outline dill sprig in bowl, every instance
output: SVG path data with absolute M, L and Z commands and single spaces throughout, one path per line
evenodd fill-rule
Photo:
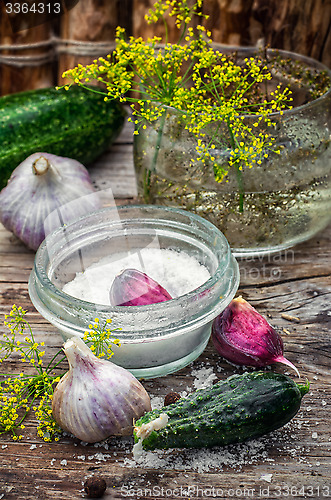
M 168 9 L 168 16 L 176 16 L 176 25 L 179 31 L 179 43 L 166 43 L 160 47 L 162 39 L 156 36 L 145 40 L 133 37 L 126 38 L 124 28 L 118 27 L 116 31 L 116 47 L 113 53 L 85 67 L 81 65 L 65 72 L 63 76 L 81 85 L 96 80 L 106 86 L 105 100 L 116 99 L 131 105 L 136 136 L 147 128 L 147 123 L 153 123 L 166 116 L 168 106 L 181 112 L 181 118 L 187 131 L 193 134 L 196 139 L 196 151 L 199 156 L 190 158 L 191 163 L 210 161 L 214 169 L 216 181 L 221 182 L 227 173 L 227 168 L 215 161 L 213 151 L 217 145 L 223 145 L 222 139 L 217 132 L 206 142 L 205 128 L 209 125 L 223 122 L 227 124 L 233 142 L 228 167 L 235 165 L 241 170 L 243 165 L 251 166 L 272 147 L 272 138 L 266 133 L 256 132 L 247 126 L 242 118 L 243 114 L 258 114 L 255 126 L 262 121 L 269 123 L 269 115 L 275 111 L 283 110 L 290 102 L 287 89 L 276 88 L 272 94 L 272 99 L 266 100 L 264 93 L 258 102 L 256 96 L 256 86 L 271 79 L 268 69 L 260 59 L 246 58 L 244 66 L 238 65 L 225 55 L 211 46 L 210 33 L 201 24 L 194 29 L 188 26 L 192 19 L 193 14 L 197 14 L 202 2 L 197 2 L 192 8 L 188 8 L 186 2 L 165 1 L 156 3 L 146 18 L 148 23 L 157 22 Z
M 96 80 L 104 87 L 105 100 L 116 99 L 131 106 L 135 130 L 135 145 L 134 158 L 137 175 L 139 196 L 144 203 L 175 206 L 197 213 L 215 224 L 226 236 L 236 256 L 259 255 L 287 248 L 310 237 L 328 224 L 330 217 L 329 183 L 330 141 L 330 70 L 313 60 L 283 51 L 232 48 L 214 45 L 210 34 L 204 25 L 203 4 L 200 0 L 191 7 L 185 1 L 166 0 L 157 2 L 146 17 L 147 24 L 162 21 L 167 28 L 167 16 L 174 17 L 178 33 L 178 43 L 168 43 L 166 27 L 164 37 L 140 38 L 128 37 L 120 26 L 116 33 L 116 46 L 113 53 L 86 66 L 79 65 L 63 74 L 74 83 L 84 85 Z M 203 23 L 192 28 L 192 20 L 199 16 Z

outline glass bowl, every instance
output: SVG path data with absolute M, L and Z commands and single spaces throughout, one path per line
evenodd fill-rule
M 293 107 L 282 112 L 273 112 L 270 116 L 272 124 L 268 126 L 262 121 L 257 127 L 258 115 L 242 116 L 243 122 L 257 133 L 267 134 L 274 139 L 272 150 L 278 150 L 278 154 L 264 149 L 260 162 L 251 168 L 244 166 L 242 172 L 229 164 L 232 138 L 226 121 L 213 123 L 206 128 L 204 141 L 206 145 L 217 142 L 212 154 L 218 164 L 229 172 L 225 180 L 220 183 L 215 180 L 213 161 L 204 163 L 197 160 L 197 139 L 185 126 L 182 112 L 166 106 L 166 113 L 159 119 L 140 128 L 134 143 L 134 158 L 139 198 L 145 203 L 177 207 L 200 215 L 218 227 L 228 241 L 235 257 L 253 257 L 282 251 L 309 239 L 328 226 L 331 220 L 331 143 L 330 139 L 331 123 L 331 90 L 330 83 L 324 94 L 317 98 L 313 97 L 315 75 L 320 72 L 322 82 L 331 79 L 331 70 L 315 60 L 290 52 L 268 49 L 265 63 L 269 66 L 273 78 L 262 86 L 269 98 L 278 85 L 290 87 Z M 247 58 L 261 56 L 257 48 L 223 47 L 214 47 L 225 53 L 235 53 L 237 65 Z M 277 62 L 283 60 L 284 68 Z
M 154 378 L 179 370 L 197 358 L 204 350 L 209 340 L 212 321 L 231 301 L 239 287 L 239 272 L 238 265 L 223 234 L 212 224 L 199 216 L 177 208 L 142 205 L 101 209 L 56 230 L 48 236 L 38 249 L 29 281 L 29 293 L 32 302 L 41 315 L 59 330 L 64 340 L 74 336 L 82 337 L 90 324 L 97 317 L 101 325 L 108 319 L 112 320 L 111 328 L 122 328 L 113 335 L 121 341 L 121 347 L 114 346 L 113 362 L 128 369 L 138 378 Z M 111 256 L 116 263 L 119 255 L 142 255 L 145 248 L 155 248 L 159 250 L 169 250 L 179 255 L 184 252 L 207 269 L 209 278 L 196 288 L 165 302 L 140 306 L 113 306 L 80 299 L 66 293 L 63 288 L 77 276 L 92 265 L 97 266 L 101 259 Z

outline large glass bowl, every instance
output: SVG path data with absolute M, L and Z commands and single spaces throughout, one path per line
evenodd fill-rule
M 97 317 L 101 324 L 108 319 L 112 319 L 112 328 L 122 328 L 114 335 L 121 340 L 121 347 L 115 347 L 112 361 L 128 369 L 138 378 L 152 378 L 176 371 L 197 358 L 205 348 L 210 336 L 212 320 L 229 304 L 236 292 L 239 284 L 238 265 L 223 234 L 211 223 L 194 214 L 175 208 L 142 205 L 102 209 L 58 229 L 48 236 L 38 249 L 29 282 L 29 291 L 32 302 L 45 319 L 58 328 L 64 340 L 73 336 L 82 337 L 91 322 Z M 122 251 L 130 253 L 137 252 L 156 241 L 159 248 L 183 252 L 193 257 L 208 269 L 211 278 L 194 290 L 166 302 L 141 306 L 119 306 L 103 305 L 78 299 L 64 292 L 63 287 L 79 273 L 105 256 Z
M 257 115 L 242 116 L 243 120 L 251 129 L 274 138 L 273 150 L 279 152 L 265 151 L 266 157 L 262 154 L 261 163 L 239 171 L 233 166 L 228 169 L 231 147 L 231 139 L 226 122 L 216 122 L 205 128 L 205 145 L 213 142 L 216 134 L 221 144 L 211 153 L 217 163 L 229 172 L 227 177 L 220 183 L 215 180 L 213 164 L 196 160 L 192 165 L 192 158 L 197 158 L 197 139 L 185 126 L 182 112 L 167 106 L 165 115 L 154 122 L 145 124 L 135 136 L 134 155 L 139 198 L 145 203 L 177 207 L 191 211 L 209 220 L 225 235 L 235 256 L 239 257 L 258 256 L 283 250 L 311 238 L 331 222 L 331 103 L 330 70 L 322 64 L 310 58 L 284 51 L 277 51 L 268 49 L 265 61 L 274 77 L 262 86 L 268 100 L 278 85 L 290 87 L 293 109 L 271 113 L 272 125 L 268 126 L 262 121 L 256 129 Z M 221 45 L 220 52 L 228 53 L 235 52 L 237 65 L 247 57 L 255 57 L 258 49 L 225 47 Z M 320 74 L 323 95 L 315 99 L 315 74 Z M 278 59 L 283 62 L 287 72 L 283 73 L 282 66 L 278 64 Z

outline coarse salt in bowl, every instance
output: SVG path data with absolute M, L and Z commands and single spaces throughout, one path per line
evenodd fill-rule
M 177 371 L 196 359 L 204 350 L 209 340 L 212 321 L 231 301 L 239 287 L 239 274 L 238 265 L 223 234 L 211 223 L 192 213 L 177 208 L 143 205 L 134 205 L 102 209 L 80 218 L 70 224 L 62 226 L 49 235 L 38 249 L 29 282 L 29 294 L 34 305 L 44 318 L 59 330 L 64 340 L 74 336 L 82 337 L 96 317 L 102 325 L 108 319 L 112 320 L 111 328 L 122 328 L 114 334 L 121 341 L 121 346 L 114 346 L 112 361 L 128 369 L 138 378 L 153 378 Z M 109 299 L 109 290 L 116 275 L 126 268 L 134 268 L 144 272 L 169 292 L 172 299 L 164 302 L 140 306 L 111 306 Z

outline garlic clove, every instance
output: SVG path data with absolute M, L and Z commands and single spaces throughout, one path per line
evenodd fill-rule
M 220 355 L 229 361 L 239 365 L 259 367 L 263 367 L 278 362 L 289 366 L 296 371 L 297 375 L 300 376 L 296 367 L 288 360 L 283 355 L 283 342 L 281 337 L 262 315 L 259 314 L 254 307 L 241 297 L 236 297 L 227 307 L 213 322 L 211 338 L 216 349 Z
M 109 296 L 111 305 L 128 306 L 139 306 L 162 302 L 171 300 L 171 296 L 161 285 L 144 273 L 138 270 L 129 268 L 124 270 L 118 275 L 115 278 L 110 289 Z
M 93 186 L 87 169 L 78 161 L 46 153 L 34 153 L 21 163 L 13 172 L 6 187 L 0 192 L 0 220 L 6 228 L 13 233 L 31 249 L 36 250 L 44 239 L 46 234 L 46 227 L 48 232 L 82 215 L 101 208 L 100 199 Z
M 75 337 L 68 340 L 64 345 L 64 351 L 69 363 L 69 370 L 58 384 L 54 392 L 52 403 L 52 409 L 54 418 L 60 427 L 83 441 L 91 443 L 101 441 L 111 436 L 118 435 L 131 435 L 134 421 L 151 409 L 150 398 L 141 383 L 127 370 L 107 360 L 97 358 L 81 339 Z

